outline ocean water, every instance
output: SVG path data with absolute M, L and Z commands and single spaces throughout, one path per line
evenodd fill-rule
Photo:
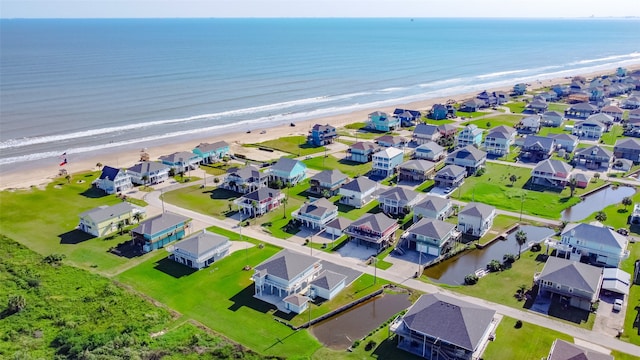
M 58 161 L 58 156 L 66 151 L 69 160 L 119 148 L 139 148 L 180 140 L 298 121 L 323 116 L 487 89 L 492 87 L 640 64 L 640 20 L 624 19 L 537 20 L 459 19 L 127 19 L 40 20 L 2 19 L 0 23 L 0 170 L 6 171 L 20 167 Z

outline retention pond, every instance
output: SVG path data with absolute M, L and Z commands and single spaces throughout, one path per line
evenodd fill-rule
M 324 321 L 312 326 L 311 329 L 312 334 L 322 343 L 329 348 L 336 350 L 344 350 L 351 346 L 353 342 L 363 337 L 386 321 L 395 314 L 410 306 L 410 302 L 407 294 L 383 294 Z
M 565 221 L 574 222 L 582 220 L 586 218 L 595 212 L 599 211 L 610 205 L 616 204 L 621 202 L 623 198 L 633 196 L 635 193 L 635 188 L 631 186 L 619 186 L 615 187 L 609 186 L 604 189 L 591 194 L 587 196 L 579 203 L 565 210 L 561 214 L 561 220 Z
M 469 274 L 473 273 L 479 269 L 484 269 L 489 262 L 494 259 L 501 261 L 504 255 L 508 253 L 517 255 L 518 251 L 518 245 L 514 234 L 518 231 L 514 230 L 503 240 L 498 240 L 483 249 L 475 249 L 465 252 L 446 260 L 426 269 L 424 275 L 437 282 L 452 285 L 460 285 L 464 283 L 464 277 Z M 517 229 L 522 230 L 527 234 L 527 243 L 537 243 L 554 234 L 555 231 L 546 227 L 523 225 Z M 527 244 L 522 246 L 523 251 L 527 248 Z

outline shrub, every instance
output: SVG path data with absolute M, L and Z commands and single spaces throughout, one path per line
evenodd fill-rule
M 62 261 L 66 256 L 67 255 L 54 253 L 49 255 L 44 258 L 43 257 L 43 262 L 48 264 L 57 265 L 61 263 Z
M 521 328 L 523 324 L 521 320 L 517 320 L 514 326 L 517 329 Z
M 537 252 L 541 251 L 542 247 L 540 243 L 536 243 L 531 246 L 531 251 L 536 252 Z
M 487 265 L 487 269 L 491 272 L 497 272 L 501 270 L 502 268 L 502 267 L 501 263 L 497 260 L 493 259 L 495 260 L 491 260 Z
M 465 276 L 464 280 L 466 285 L 473 285 L 477 283 L 479 279 L 479 278 L 476 274 L 472 273 Z
M 369 340 L 365 346 L 365 351 L 371 351 L 377 344 L 374 340 Z
M 475 176 L 479 177 L 483 175 L 486 171 L 486 169 L 485 168 L 481 168 L 476 171 Z
M 517 257 L 513 254 L 508 253 L 503 256 L 503 262 L 507 264 L 510 264 L 514 262 L 516 258 Z

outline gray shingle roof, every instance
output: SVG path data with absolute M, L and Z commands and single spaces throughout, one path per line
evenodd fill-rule
M 427 195 L 426 199 L 415 206 L 418 208 L 423 208 L 432 211 L 439 212 L 449 206 L 450 200 L 446 198 L 438 196 L 431 195 Z
M 423 218 L 415 224 L 410 227 L 407 231 L 414 234 L 417 234 L 436 239 L 444 239 L 446 235 L 450 233 L 457 226 L 454 224 L 435 219 L 427 218 Z
M 174 248 L 182 250 L 195 255 L 200 256 L 210 251 L 230 242 L 229 238 L 203 230 L 196 234 L 178 242 L 174 246 Z
M 495 208 L 489 205 L 484 204 L 482 203 L 470 202 L 458 213 L 465 215 L 485 218 L 490 217 L 491 213 L 495 211 Z
M 447 342 L 472 351 L 476 349 L 492 321 L 495 311 L 443 294 L 422 295 L 403 317 L 405 325 L 413 330 Z
M 455 151 L 448 155 L 448 158 L 461 159 L 470 159 L 474 161 L 478 161 L 486 157 L 486 152 L 478 149 L 472 145 L 468 145 Z
M 338 170 L 332 169 L 334 170 L 325 170 L 317 174 L 310 178 L 310 180 L 316 180 L 322 183 L 334 184 L 342 180 L 346 180 L 347 176 Z
M 545 137 L 533 135 L 530 135 L 525 138 L 525 140 L 523 144 L 523 148 L 529 148 L 537 144 L 537 145 L 546 150 L 551 150 L 555 144 L 555 140 L 553 138 L 549 137 Z
M 412 159 L 414 160 L 409 160 L 399 165 L 399 168 L 403 169 L 407 169 L 421 171 L 428 171 L 434 168 L 436 164 L 433 162 L 425 160 L 417 159 Z
M 394 200 L 408 202 L 412 200 L 417 198 L 420 194 L 415 191 L 411 190 L 401 187 L 392 187 L 379 194 L 380 198 L 392 199 Z
M 439 133 L 439 130 L 437 126 L 428 124 L 421 123 L 417 125 L 416 126 L 413 132 L 415 134 L 417 134 L 431 136 L 437 133 Z
M 170 168 L 166 165 L 158 162 L 151 162 L 145 161 L 128 168 L 128 171 L 140 174 L 145 174 L 157 171 L 166 170 Z
M 274 189 L 262 187 L 257 190 L 242 196 L 243 197 L 250 200 L 259 202 L 270 198 L 274 198 L 280 195 L 280 191 L 276 189 Z
M 345 218 L 339 217 L 326 224 L 327 229 L 328 228 L 338 229 L 341 231 L 345 229 L 351 224 L 351 220 Z
M 293 294 L 288 296 L 283 299 L 284 302 L 292 304 L 299 307 L 307 302 L 308 302 L 309 298 L 305 296 L 295 293 Z
M 556 257 L 549 257 L 539 277 L 540 280 L 549 281 L 555 284 L 560 284 L 575 289 L 584 291 L 588 293 L 593 293 L 597 291 L 600 285 L 602 274 L 602 268 L 597 267 L 578 262 Z
M 367 227 L 376 232 L 381 233 L 393 226 L 397 224 L 395 220 L 388 217 L 382 213 L 378 213 L 376 214 L 366 214 L 361 217 L 353 222 L 352 222 L 351 226 L 356 227 Z
M 572 141 L 574 142 L 578 140 L 578 137 L 570 134 L 565 133 L 561 133 L 559 134 L 549 134 L 548 137 L 556 140 L 557 142 L 558 140 L 565 141 Z
M 318 277 L 311 282 L 311 284 L 323 289 L 331 291 L 342 282 L 346 280 L 347 276 L 330 271 L 326 270 L 320 273 Z
M 640 140 L 633 138 L 629 138 L 625 139 L 621 139 L 617 140 L 616 145 L 615 143 L 614 149 L 619 148 L 623 149 L 627 149 L 640 150 Z
M 227 142 L 223 141 L 217 141 L 219 142 L 211 143 L 201 143 L 195 148 L 198 149 L 204 153 L 218 150 L 225 147 L 228 147 L 229 145 Z
M 298 163 L 300 163 L 299 161 L 294 159 L 283 157 L 281 157 L 271 168 L 272 170 L 276 170 L 284 172 L 291 172 Z
M 287 249 L 284 249 L 279 252 L 255 267 L 256 271 L 266 271 L 267 274 L 289 281 L 293 279 L 307 269 L 315 264 L 320 262 L 320 260 L 310 256 L 292 251 Z
M 427 152 L 436 153 L 434 154 L 440 153 L 444 151 L 444 148 L 436 143 L 431 141 L 416 147 L 416 151 L 420 150 L 422 152 Z
M 227 173 L 231 175 L 232 174 L 242 179 L 246 179 L 253 178 L 258 179 L 267 177 L 268 175 L 259 171 L 259 169 L 251 165 L 247 165 L 247 166 L 240 168 L 235 167 L 228 169 Z
M 79 215 L 81 217 L 90 217 L 95 223 L 99 223 L 131 212 L 137 207 L 127 202 L 123 202 L 110 206 L 103 206 L 89 210 L 84 212 Z
M 337 206 L 332 203 L 328 200 L 324 198 L 320 198 L 312 202 L 306 203 L 299 209 L 299 214 L 308 214 L 320 217 L 326 213 L 335 210 L 337 210 Z
M 556 339 L 553 344 L 547 360 L 614 360 L 613 356 L 601 353 L 573 344 L 572 344 L 560 339 Z
M 593 111 L 597 110 L 597 107 L 588 103 L 579 103 L 570 107 L 570 109 L 574 110 L 583 111 Z
M 146 220 L 140 223 L 139 226 L 132 230 L 132 232 L 143 235 L 153 235 L 157 233 L 166 229 L 180 225 L 180 224 L 188 222 L 191 219 L 180 215 L 169 212 L 165 212 L 160 215 Z
M 363 193 L 376 188 L 377 183 L 365 177 L 360 176 L 347 183 L 342 185 L 341 188 L 347 190 Z
M 573 230 L 573 235 L 578 239 L 590 241 L 596 243 L 600 243 L 607 246 L 615 247 L 621 249 L 625 249 L 627 245 L 627 239 L 623 236 L 612 230 L 606 227 L 593 225 L 584 223 L 571 223 L 566 226 L 562 232 L 562 236 L 569 236 Z
M 350 146 L 350 149 L 365 150 L 374 150 L 378 149 L 378 145 L 372 142 L 356 142 Z
M 462 167 L 455 165 L 447 165 L 439 171 L 437 172 L 436 176 L 446 176 L 456 178 L 462 174 L 466 174 L 466 169 Z
M 508 126 L 503 125 L 490 129 L 488 132 L 487 137 L 505 138 L 509 138 L 517 131 L 513 128 Z
M 161 156 L 158 158 L 162 161 L 165 161 L 173 163 L 181 162 L 184 163 L 188 162 L 190 159 L 198 157 L 198 155 L 194 154 L 195 153 L 184 151 L 180 151 L 182 152 L 177 152 L 167 155 Z
M 576 155 L 579 156 L 584 156 L 591 157 L 589 156 L 606 157 L 611 158 L 613 155 L 612 151 L 609 150 L 597 145 L 596 145 L 585 148 L 576 151 Z
M 567 173 L 571 172 L 573 168 L 569 164 L 559 160 L 546 159 L 537 163 L 532 172 L 536 171 L 540 172 L 551 173 L 555 174 L 556 172 Z

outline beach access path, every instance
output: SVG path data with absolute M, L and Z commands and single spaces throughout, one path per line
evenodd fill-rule
M 477 305 L 488 307 L 503 315 L 518 319 L 523 319 L 530 323 L 564 333 L 586 343 L 590 343 L 630 354 L 640 354 L 640 346 L 624 342 L 610 336 L 601 333 L 580 328 L 531 311 L 521 310 L 481 299 L 460 294 L 417 280 L 413 278 L 414 273 L 409 274 L 395 272 L 393 266 L 386 270 L 379 269 L 367 265 L 357 258 L 343 257 L 336 253 L 329 253 L 311 248 L 303 248 L 300 244 L 272 237 L 264 232 L 250 227 L 246 227 L 241 231 L 244 235 L 287 249 L 301 253 L 306 253 L 308 249 L 312 255 L 320 259 L 358 270 L 402 285 L 426 293 L 441 293 L 453 296 Z M 233 231 L 238 231 L 238 220 L 231 218 L 222 220 L 164 202 L 160 199 L 161 191 L 158 190 L 145 194 L 144 199 L 150 206 L 187 216 L 205 226 L 217 226 Z M 164 187 L 162 191 L 168 191 L 186 186 L 198 185 L 198 182 L 186 184 L 175 184 Z M 530 217 L 538 221 L 549 223 L 548 219 Z M 511 212 L 510 216 L 520 216 Z

